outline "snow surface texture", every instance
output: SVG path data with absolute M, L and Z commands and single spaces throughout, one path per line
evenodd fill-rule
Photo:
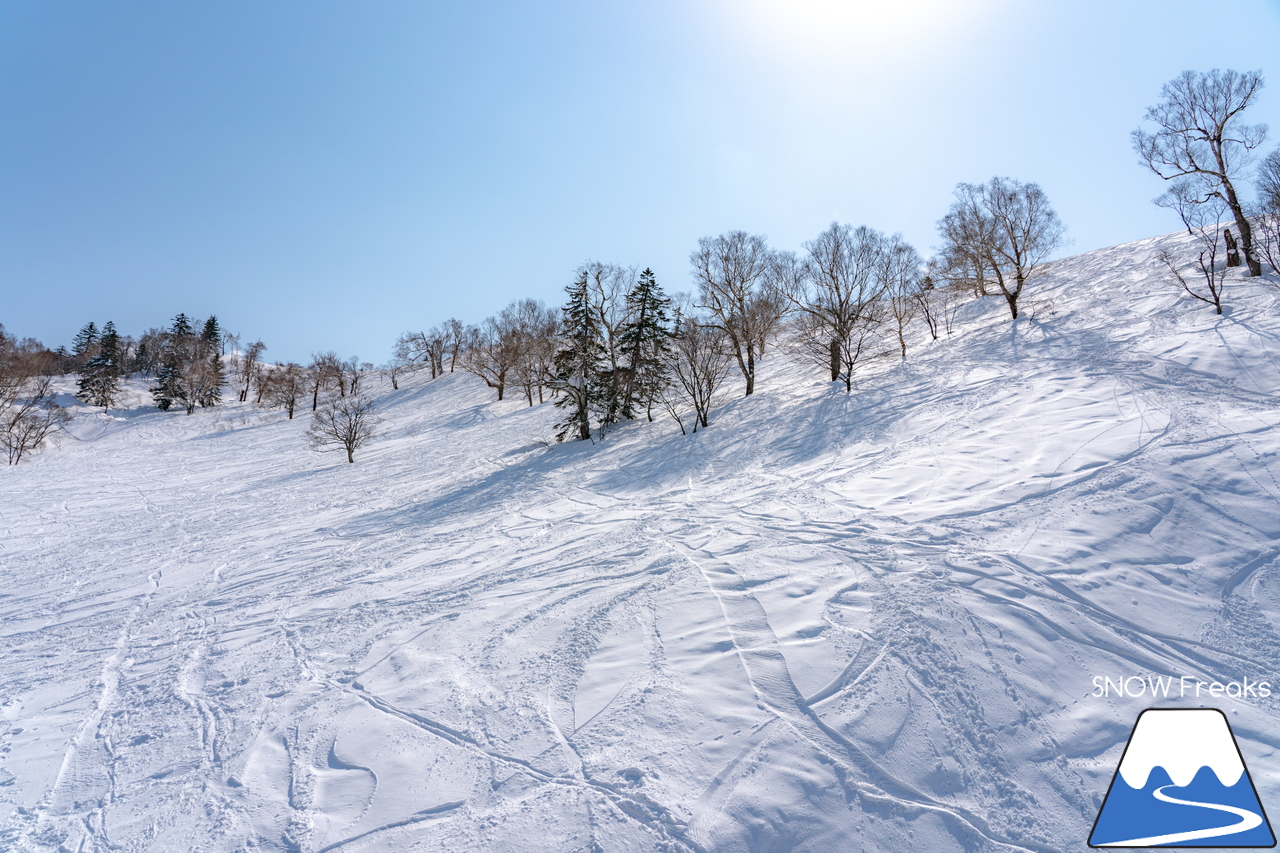
M 1225 317 L 1179 293 L 1154 256 L 1163 245 L 1188 250 L 1185 236 L 1171 235 L 1063 260 L 1023 298 L 1027 317 L 1012 325 L 1001 298 L 968 302 L 953 337 L 931 344 L 916 326 L 909 360 L 885 360 L 862 374 L 852 395 L 775 349 L 764 363 L 758 394 L 720 406 L 709 430 L 685 438 L 669 420 L 620 427 L 601 444 L 544 445 L 559 411 L 505 400 L 462 373 L 380 390 L 386 435 L 348 465 L 340 454 L 311 454 L 301 437 L 308 421 L 234 405 L 190 416 L 143 407 L 79 418 L 74 439 L 0 475 L 0 849 L 92 851 L 1081 851 L 1137 714 L 1145 707 L 1213 705 L 1227 712 L 1264 803 L 1280 804 L 1280 703 L 1271 698 L 1094 698 L 1093 677 L 1155 674 L 1280 683 L 1280 294 L 1271 283 L 1232 278 Z

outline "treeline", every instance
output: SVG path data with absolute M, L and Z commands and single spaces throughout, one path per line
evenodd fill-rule
M 109 409 L 117 405 L 123 379 L 135 376 L 154 376 L 156 381 L 150 392 L 157 407 L 165 411 L 176 405 L 191 414 L 197 406 L 208 407 L 219 404 L 226 377 L 223 359 L 224 336 L 216 316 L 209 317 L 198 334 L 186 314 L 179 314 L 167 330 L 151 329 L 136 340 L 119 334 L 111 320 L 99 330 L 94 322 L 87 323 L 77 334 L 67 358 L 78 374 L 77 398 L 89 405 Z
M 796 253 L 770 247 L 763 236 L 736 231 L 701 239 L 689 258 L 695 292 L 666 295 L 651 270 L 588 261 L 577 270 L 558 310 L 535 299 L 519 299 L 477 325 L 450 319 L 428 330 L 402 334 L 383 373 L 395 389 L 405 372 L 425 370 L 433 377 L 460 369 L 481 379 L 501 399 L 514 390 L 531 406 L 551 398 L 564 411 L 555 431 L 559 440 L 602 436 L 618 422 L 667 412 L 685 433 L 710 425 L 710 411 L 729 376 L 739 374 L 746 396 L 755 392 L 758 366 L 767 351 L 782 345 L 851 392 L 857 369 L 877 358 L 908 355 L 910 326 L 922 323 L 933 341 L 951 332 L 963 299 L 999 295 L 1015 321 L 1023 310 L 1022 297 L 1062 242 L 1066 230 L 1039 185 L 998 176 L 983 184 L 958 184 L 952 206 L 938 222 L 939 245 L 927 260 L 900 236 L 835 222 Z M 344 449 L 348 457 L 374 434 L 377 414 L 362 388 L 374 365 L 330 352 L 314 353 L 309 364 L 267 362 L 262 340 L 245 343 L 222 330 L 216 315 L 199 324 L 180 313 L 167 328 L 151 328 L 136 339 L 90 322 L 80 329 L 70 349 L 49 350 L 31 339 L 17 340 L 0 328 L 0 431 L 11 465 L 65 427 L 71 416 L 52 391 L 51 376 L 76 372 L 79 400 L 108 409 L 119 403 L 123 379 L 153 377 L 148 389 L 157 408 L 194 410 L 220 405 L 224 393 L 294 414 L 309 403 L 314 416 L 308 435 L 317 449 Z M 1221 312 L 1228 269 L 1242 266 L 1250 277 L 1280 270 L 1280 148 L 1263 158 L 1256 172 L 1257 200 L 1249 205 L 1238 187 L 1266 136 L 1265 125 L 1244 125 L 1242 115 L 1263 85 L 1261 72 L 1187 71 L 1167 84 L 1132 141 L 1142 163 L 1169 185 L 1155 203 L 1175 211 L 1193 240 L 1193 258 L 1161 256 L 1174 283 Z
M 1038 185 L 997 177 L 982 185 L 959 185 L 954 205 L 938 225 L 945 244 L 929 262 L 899 235 L 888 235 L 869 227 L 834 223 L 796 253 L 770 247 L 764 236 L 735 231 L 702 239 L 689 257 L 696 293 L 667 296 L 651 270 L 589 261 L 578 269 L 558 312 L 535 299 L 519 299 L 475 326 L 450 319 L 426 331 L 402 333 L 387 371 L 394 384 L 405 370 L 425 370 L 433 377 L 459 369 L 479 377 L 502 399 L 515 388 L 531 407 L 550 396 L 566 412 L 555 431 L 558 440 L 600 437 L 618 422 L 666 411 L 686 433 L 709 425 L 711 409 L 726 380 L 737 371 L 746 396 L 755 392 L 759 362 L 778 342 L 851 392 L 856 371 L 870 360 L 908 353 L 909 327 L 920 319 L 934 341 L 951 332 L 961 301 L 969 295 L 1001 294 L 1016 320 L 1024 291 L 1062 240 L 1064 228 Z
M 185 314 L 178 314 L 167 329 L 153 328 L 137 338 L 119 334 L 110 320 L 100 330 L 92 320 L 78 331 L 70 351 L 62 348 L 50 354 L 62 373 L 78 373 L 78 398 L 84 403 L 109 409 L 117 404 L 123 380 L 135 377 L 154 378 L 148 390 L 157 409 L 183 409 L 187 414 L 222 403 L 224 394 L 234 394 L 239 401 L 286 409 L 289 419 L 309 396 L 314 411 L 323 396 L 331 391 L 343 397 L 356 391 L 373 366 L 354 357 L 344 360 L 332 352 L 314 354 L 309 365 L 269 363 L 262 358 L 268 347 L 260 340 L 242 343 L 238 335 L 224 332 L 216 315 L 197 325 Z
M 567 412 L 556 437 L 589 438 L 592 425 L 603 434 L 616 422 L 665 408 L 681 425 L 706 426 L 712 398 L 735 366 L 748 396 L 755 391 L 759 360 L 778 339 L 850 391 L 859 366 L 895 352 L 906 358 L 909 326 L 921 319 L 934 340 L 951 331 L 962 298 L 998 294 L 1016 321 L 1024 292 L 1062 243 L 1066 230 L 1039 185 L 996 176 L 984 184 L 958 184 L 952 206 L 937 224 L 941 243 L 928 261 L 899 236 L 835 222 L 797 253 L 770 248 L 764 237 L 737 231 L 702 239 L 690 258 L 697 294 L 666 297 L 650 272 L 591 262 L 580 268 L 559 313 L 532 299 L 518 300 L 474 327 L 452 319 L 425 332 L 404 333 L 397 342 L 391 377 L 407 369 L 427 369 L 434 376 L 459 367 L 479 377 L 502 398 L 509 388 L 517 387 L 531 406 L 549 392 Z M 1193 298 L 1212 303 L 1220 314 L 1228 269 L 1244 266 L 1248 276 L 1262 276 L 1265 264 L 1280 272 L 1280 148 L 1265 158 L 1257 172 L 1258 202 L 1246 205 L 1237 186 L 1267 134 L 1265 125 L 1244 126 L 1242 116 L 1262 87 L 1262 74 L 1215 70 L 1205 73 L 1187 71 L 1167 84 L 1145 118 L 1155 128 L 1134 130 L 1132 142 L 1144 165 L 1170 185 L 1155 203 L 1174 210 L 1195 242 L 1193 262 L 1163 254 L 1171 278 Z

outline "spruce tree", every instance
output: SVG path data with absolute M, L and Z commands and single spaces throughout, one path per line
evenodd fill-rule
M 222 334 L 218 320 L 216 315 L 211 315 L 204 324 L 201 336 L 201 341 L 208 346 L 215 348 L 220 348 L 222 340 Z
M 96 353 L 99 334 L 95 323 L 91 320 L 77 333 L 74 339 L 71 354 L 76 368 L 83 367 Z
M 557 424 L 557 441 L 564 441 L 568 436 L 580 440 L 589 440 L 591 436 L 591 414 L 599 409 L 602 396 L 601 380 L 607 360 L 599 323 L 590 306 L 587 275 L 584 271 L 566 290 L 570 299 L 562 309 L 563 336 L 566 346 L 556 354 L 554 362 L 557 384 L 562 393 L 554 405 L 568 411 L 565 419 Z
M 156 385 L 149 389 L 152 395 L 156 406 L 163 411 L 170 409 L 174 402 L 181 402 L 183 397 L 181 389 L 181 373 L 176 355 L 171 352 L 165 359 L 158 371 Z
M 120 339 L 112 322 L 108 321 L 104 328 L 101 336 L 97 341 L 97 352 L 85 365 L 80 372 L 77 397 L 88 404 L 108 408 L 112 405 L 118 393 L 121 373 L 120 356 Z
M 196 396 L 201 407 L 215 406 L 221 402 L 221 389 L 225 382 L 225 371 L 221 356 L 222 333 L 215 314 L 207 319 L 202 331 L 198 356 L 200 363 L 197 369 L 198 378 Z
M 194 331 L 190 321 L 184 313 L 181 313 L 174 318 L 173 325 L 170 331 L 170 336 L 175 339 L 189 338 L 193 335 Z
M 621 328 L 619 337 L 621 350 L 627 360 L 628 371 L 619 390 L 621 418 L 630 419 L 637 417 L 638 409 L 642 407 L 652 422 L 652 404 L 664 384 L 671 337 L 670 320 L 667 314 L 670 302 L 656 281 L 651 269 L 646 268 L 626 298 L 629 320 Z
M 179 313 L 174 319 L 170 328 L 163 338 L 163 357 L 156 375 L 156 384 L 149 389 L 158 408 L 168 411 L 175 403 L 181 404 L 190 415 L 194 410 L 196 401 L 190 384 L 198 346 L 191 321 L 184 313 Z

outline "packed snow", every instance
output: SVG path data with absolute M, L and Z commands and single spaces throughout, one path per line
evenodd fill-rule
M 778 346 L 769 351 L 753 397 L 729 389 L 708 430 L 684 437 L 670 420 L 627 423 L 596 444 L 552 442 L 556 408 L 503 400 L 465 373 L 377 388 L 384 432 L 351 463 L 306 448 L 307 418 L 235 403 L 189 415 L 152 409 L 138 379 L 123 410 L 80 410 L 72 436 L 0 475 L 0 849 L 23 851 L 931 851 L 1081 851 L 1138 714 L 1145 707 L 1219 707 L 1227 714 L 1264 805 L 1280 813 L 1280 294 L 1276 281 L 1230 277 L 1224 316 L 1182 294 L 1155 257 L 1162 246 L 1189 252 L 1186 235 L 1170 235 L 1062 260 L 1030 286 L 1017 324 L 998 297 L 967 302 L 953 334 L 934 342 L 916 325 L 908 357 L 869 364 L 849 395 Z M 1175 687 L 1154 700 L 1146 688 L 1157 676 Z

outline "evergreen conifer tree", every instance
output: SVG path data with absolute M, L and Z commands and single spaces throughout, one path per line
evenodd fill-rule
M 157 407 L 163 411 L 170 409 L 174 402 L 182 401 L 182 393 L 180 387 L 181 376 L 176 354 L 170 353 L 165 359 L 158 371 L 156 385 L 149 389 Z
M 189 319 L 184 313 L 181 313 L 174 318 L 173 325 L 170 331 L 170 336 L 175 339 L 187 338 L 193 335 L 193 328 Z
M 149 389 L 158 408 L 168 410 L 176 403 L 180 403 L 190 415 L 197 403 L 191 383 L 193 366 L 197 360 L 198 342 L 194 337 L 194 328 L 184 312 L 175 317 L 169 330 L 164 336 L 164 355 L 156 377 L 156 384 Z
M 220 348 L 222 338 L 222 334 L 218 320 L 216 315 L 211 315 L 204 324 L 201 336 L 201 341 L 208 346 L 216 348 Z
M 554 405 L 568 411 L 565 419 L 557 424 L 557 441 L 563 441 L 568 437 L 580 440 L 589 440 L 591 436 L 591 416 L 594 411 L 599 411 L 602 400 L 602 376 L 607 361 L 599 323 L 590 305 L 587 274 L 583 272 L 566 290 L 569 296 L 567 304 L 562 308 L 564 347 L 555 355 L 554 364 L 557 385 L 562 393 Z
M 81 368 L 77 397 L 90 405 L 110 408 L 118 393 L 121 372 L 120 357 L 120 339 L 112 322 L 108 321 L 104 328 L 101 336 L 97 341 L 97 353 Z
M 212 315 L 207 320 L 202 330 L 198 357 L 201 363 L 198 367 L 198 387 L 196 394 L 200 407 L 214 406 L 221 402 L 221 389 L 225 382 L 225 372 L 221 352 L 222 334 L 216 315 Z
M 619 337 L 621 350 L 626 358 L 628 370 L 619 385 L 620 417 L 627 419 L 636 418 L 641 407 L 652 422 L 652 405 L 664 384 L 671 338 L 670 319 L 667 314 L 670 302 L 656 281 L 651 269 L 646 268 L 626 298 L 629 320 L 622 326 Z
M 96 353 L 99 334 L 95 323 L 91 320 L 78 332 L 73 340 L 73 344 L 71 354 L 76 368 L 83 367 Z

